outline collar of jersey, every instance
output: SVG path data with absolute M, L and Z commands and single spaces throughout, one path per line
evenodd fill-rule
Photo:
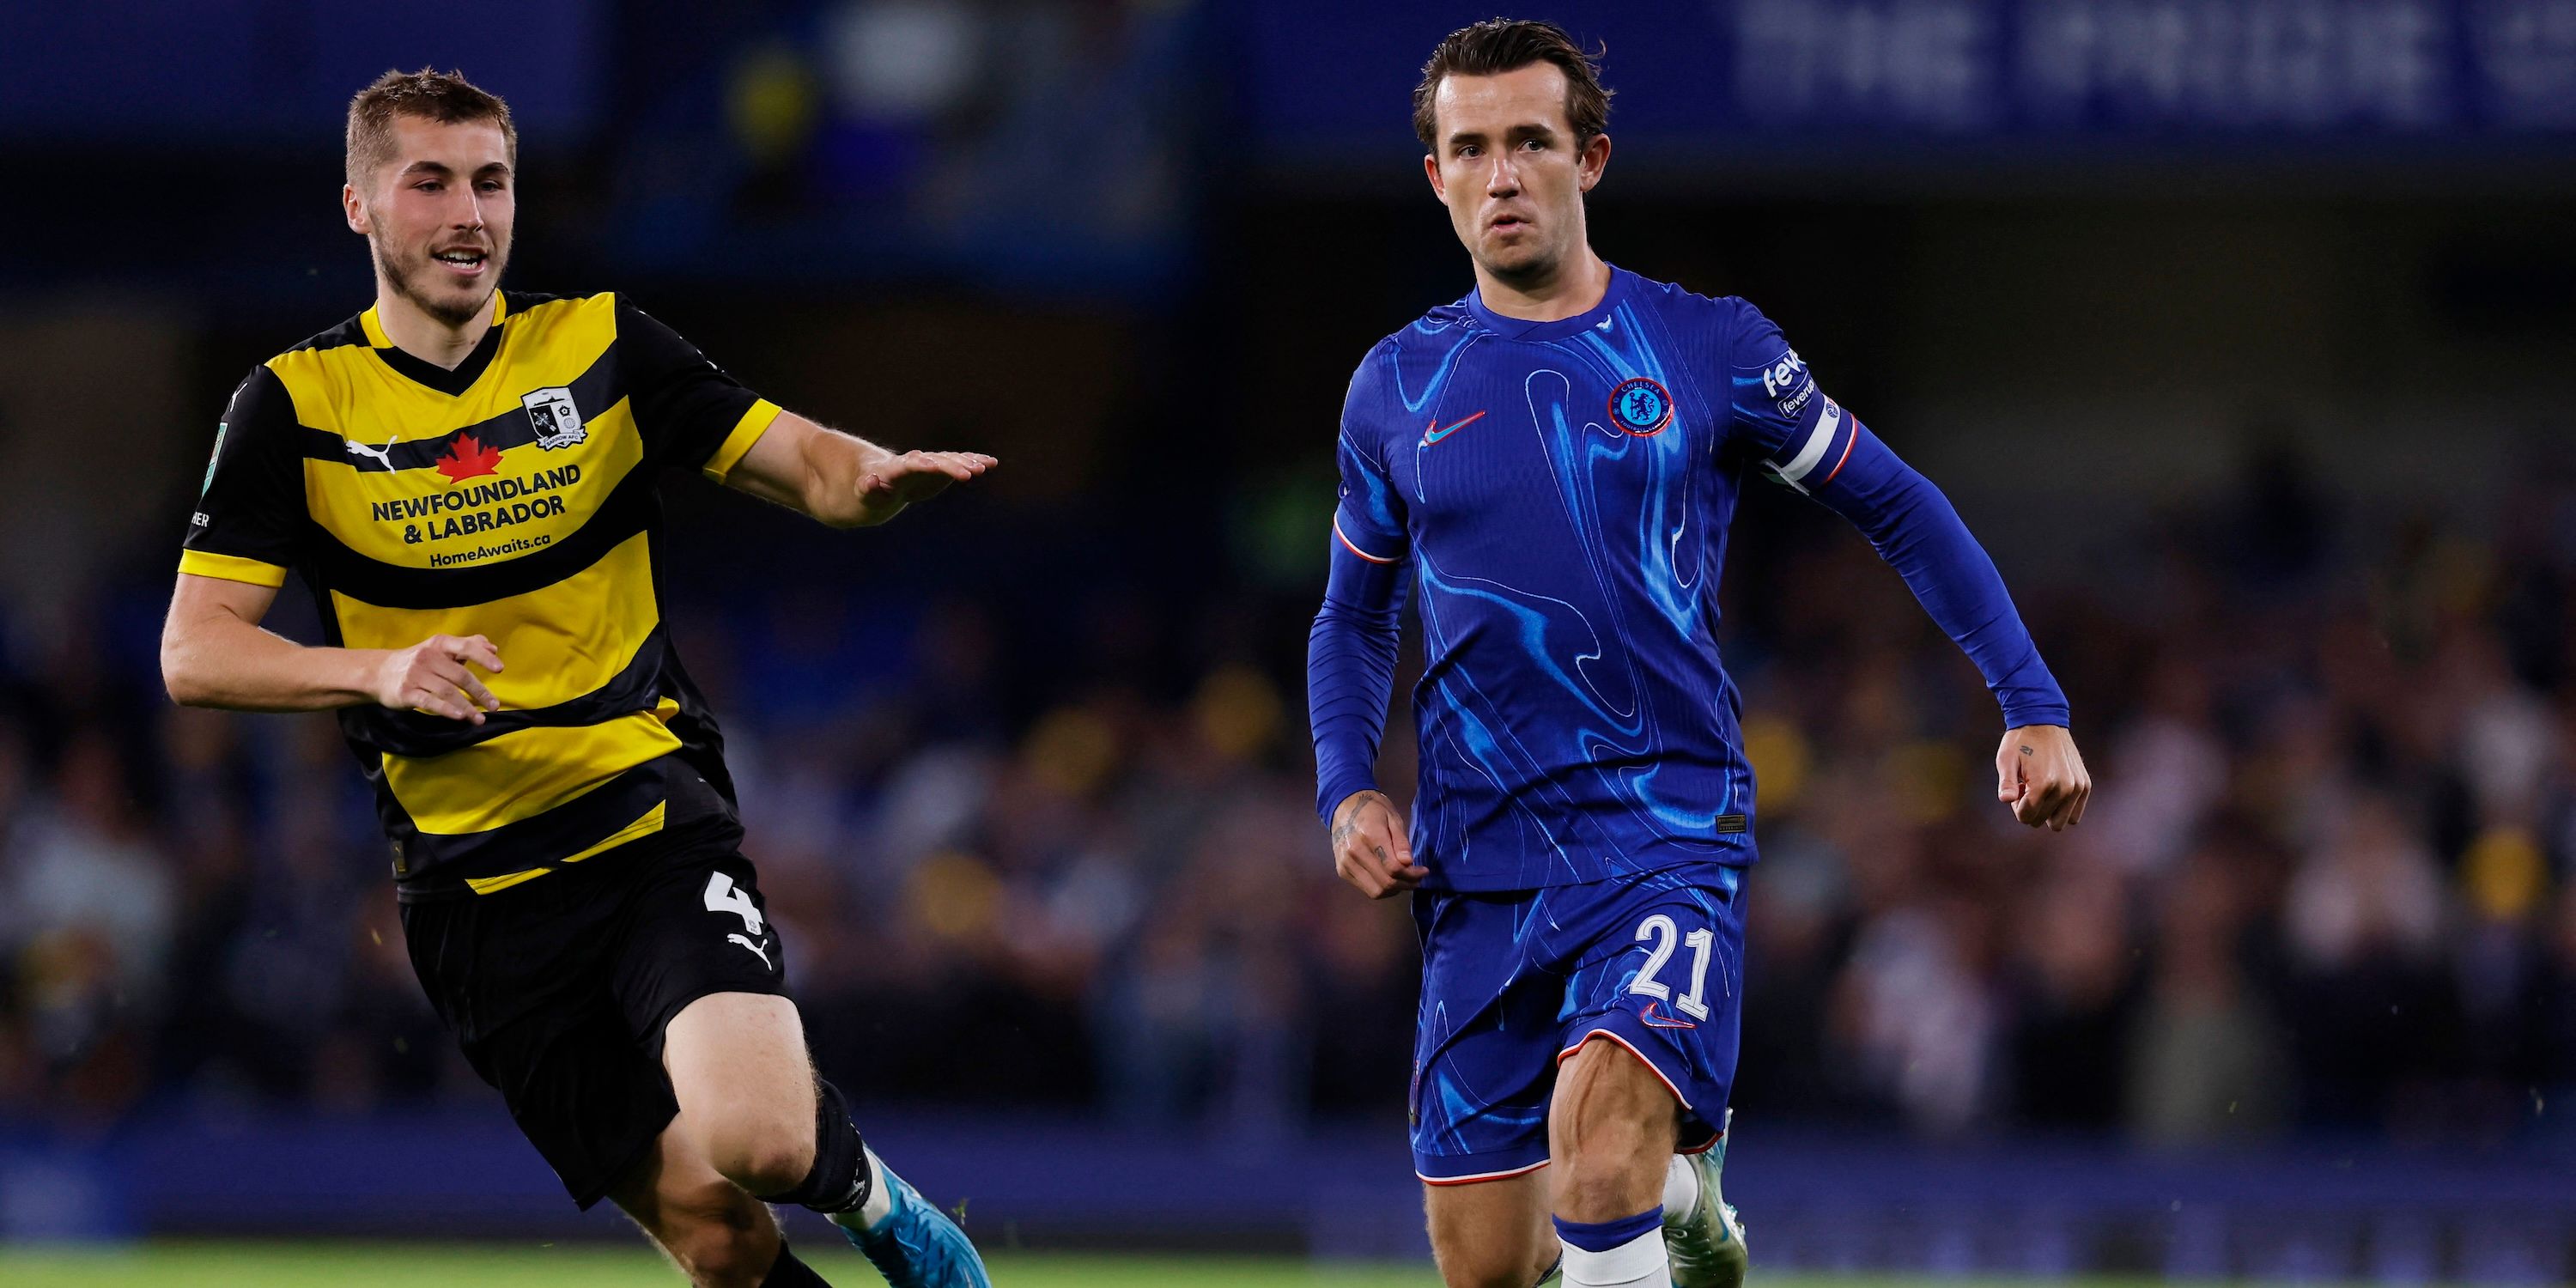
M 1501 315 L 1488 308 L 1482 299 L 1480 290 L 1470 292 L 1463 302 L 1480 324 L 1506 339 L 1537 341 L 1555 340 L 1578 334 L 1602 321 L 1626 297 L 1632 275 L 1614 265 L 1611 269 L 1611 279 L 1602 299 L 1592 308 L 1578 315 L 1551 321 L 1534 321 Z
M 496 293 L 493 321 L 473 351 L 451 371 L 396 347 L 383 330 L 375 306 L 371 306 L 360 315 L 361 328 L 375 354 L 392 370 L 421 385 L 451 397 L 463 395 L 488 368 L 501 343 L 503 324 L 508 311 L 505 295 Z

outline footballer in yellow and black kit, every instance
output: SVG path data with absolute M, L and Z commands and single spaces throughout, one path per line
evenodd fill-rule
M 520 1123 L 585 1207 L 645 1152 L 677 1107 L 658 1061 L 663 1024 L 691 1001 L 717 991 L 784 993 L 783 961 L 748 862 L 735 851 L 742 837 L 717 725 L 675 654 L 660 610 L 658 478 L 668 469 L 695 469 L 720 482 L 780 414 L 664 326 L 613 294 L 561 298 L 505 291 L 480 345 L 451 372 L 395 348 L 370 310 L 258 366 L 231 397 L 179 571 L 277 588 L 292 573 L 312 589 L 331 646 L 397 649 L 438 634 L 487 637 L 508 665 L 484 681 L 501 706 L 478 725 L 416 710 L 354 705 L 337 711 L 344 737 L 375 790 L 416 972 L 478 1071 L 503 1091 Z
M 731 810 L 718 733 L 670 645 L 656 584 L 657 476 L 668 466 L 695 467 L 720 480 L 778 413 L 661 325 L 612 294 L 560 299 L 506 292 L 479 347 L 452 372 L 406 354 L 384 337 L 371 310 L 257 367 L 233 396 L 179 570 L 275 587 L 293 573 L 311 587 L 332 646 L 399 649 L 434 634 L 486 635 L 510 665 L 486 683 L 503 706 L 480 724 L 368 705 L 340 709 L 342 731 L 373 786 L 404 896 L 500 891 L 629 841 Z M 716 801 L 673 801 L 676 779 L 692 771 L 715 788 Z

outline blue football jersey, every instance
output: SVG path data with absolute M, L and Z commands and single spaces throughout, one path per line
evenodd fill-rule
M 1431 889 L 1506 890 L 1595 881 L 1694 863 L 1753 861 L 1754 784 L 1739 732 L 1739 697 L 1717 649 L 1719 575 L 1739 491 L 1757 468 L 1850 514 L 1875 537 L 1924 520 L 1911 488 L 1921 482 L 1825 393 L 1774 324 L 1740 298 L 1713 299 L 1616 269 L 1603 301 L 1578 317 L 1535 323 L 1494 314 L 1472 293 L 1379 342 L 1354 374 L 1341 422 L 1335 572 L 1309 666 L 1322 813 L 1366 786 L 1384 717 L 1385 681 L 1368 678 L 1392 663 L 1394 611 L 1408 580 L 1417 591 L 1427 664 L 1413 695 L 1421 760 L 1411 839 Z M 2064 704 L 1981 550 L 1960 530 L 1924 545 L 1940 568 L 1899 568 L 1996 685 L 2011 723 L 2065 723 Z M 1860 450 L 1875 472 L 1864 489 L 1828 492 Z M 1906 515 L 1878 515 L 1899 488 Z

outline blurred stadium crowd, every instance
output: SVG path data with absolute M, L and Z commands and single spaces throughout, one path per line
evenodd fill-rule
M 2085 823 L 2063 839 L 2017 829 L 1987 796 L 1996 716 L 1975 676 L 1854 533 L 1786 495 L 1755 505 L 1729 586 L 1729 650 L 1763 787 L 1739 1105 L 1766 1118 L 2100 1133 L 2179 1145 L 2342 1129 L 2483 1144 L 2547 1130 L 2576 1081 L 2576 496 L 2576 458 L 2537 449 L 2477 533 L 2331 496 L 2290 453 L 2257 454 L 2233 495 L 2130 532 L 2092 535 L 2081 582 L 2016 577 L 2017 595 L 2075 708 L 2101 790 Z M 1402 1115 L 1416 960 L 1402 903 L 1367 904 L 1333 880 L 1313 814 L 1295 652 L 1313 599 L 1282 591 L 1214 605 L 1128 597 L 1031 629 L 971 591 L 865 611 L 797 559 L 776 560 L 719 603 L 679 603 L 682 650 L 725 721 L 761 876 L 827 1073 L 868 1098 L 1094 1109 L 1132 1123 L 1258 1140 L 1321 1117 Z M 160 695 L 150 656 L 164 582 L 143 574 L 98 593 L 54 645 L 9 636 L 0 686 L 0 1116 L 105 1125 L 152 1103 L 215 1112 L 277 1102 L 334 1111 L 486 1093 L 456 1057 L 411 982 L 370 804 L 329 719 L 176 710 Z M 1215 616 L 1235 623 L 1184 669 L 1135 641 Z M 1400 710 L 1381 777 L 1403 796 L 1412 769 Z M 1013 679 L 1071 653 L 1061 685 Z

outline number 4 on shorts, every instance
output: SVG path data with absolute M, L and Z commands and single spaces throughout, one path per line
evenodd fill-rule
M 1680 1010 L 1694 1019 L 1706 1020 L 1710 1013 L 1702 998 L 1714 939 L 1713 931 L 1704 927 L 1681 937 L 1675 922 L 1667 914 L 1657 913 L 1644 918 L 1633 937 L 1640 942 L 1655 940 L 1647 961 L 1627 991 L 1670 1001 Z M 1669 986 L 1655 978 L 1676 950 L 1677 941 L 1695 950 L 1689 989 L 1679 999 L 1671 998 Z
M 711 873 L 704 895 L 704 906 L 711 912 L 732 913 L 741 917 L 749 934 L 756 938 L 764 934 L 764 921 L 761 913 L 750 897 L 735 886 L 728 875 L 722 872 Z

